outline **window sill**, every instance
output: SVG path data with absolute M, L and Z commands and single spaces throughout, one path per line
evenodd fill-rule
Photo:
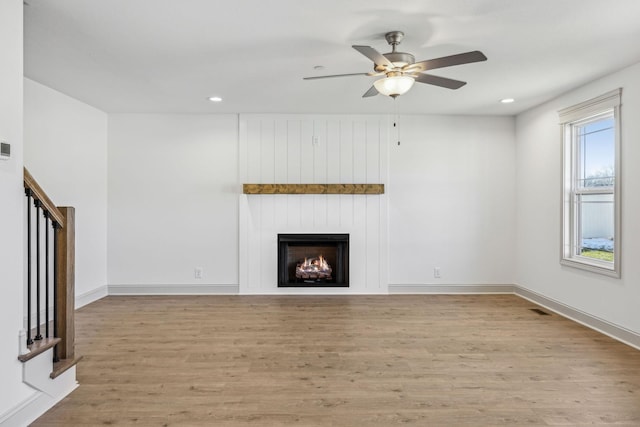
M 564 258 L 560 260 L 561 265 L 569 266 L 570 267 L 587 271 L 611 277 L 616 278 L 620 278 L 620 272 L 614 263 L 604 262 L 600 262 L 583 257 L 577 258 L 578 257 L 569 259 Z

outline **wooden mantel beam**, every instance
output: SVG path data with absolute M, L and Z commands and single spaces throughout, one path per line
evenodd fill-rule
M 360 194 L 367 195 L 384 194 L 384 184 L 243 184 L 243 193 L 246 194 L 347 194 Z

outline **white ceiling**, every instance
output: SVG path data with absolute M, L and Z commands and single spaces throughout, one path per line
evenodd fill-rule
M 25 0 L 25 76 L 110 113 L 122 112 L 213 113 L 219 112 L 348 113 L 509 114 L 515 114 L 598 77 L 640 61 L 640 0 L 631 0 L 293 0 Z M 304 76 L 372 71 L 372 62 L 350 47 L 354 44 L 369 45 L 384 53 L 390 51 L 383 34 L 392 30 L 403 30 L 406 36 L 399 50 L 413 53 L 418 61 L 478 49 L 487 55 L 488 61 L 436 70 L 432 73 L 469 82 L 458 91 L 420 84 L 395 101 L 383 96 L 361 98 L 375 78 L 363 76 L 303 81 Z M 206 99 L 213 94 L 225 98 L 222 103 L 213 104 Z M 514 104 L 499 104 L 500 98 L 517 98 Z M 313 69 L 321 64 L 323 71 Z

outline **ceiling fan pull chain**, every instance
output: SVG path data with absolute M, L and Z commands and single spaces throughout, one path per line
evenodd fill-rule
M 393 98 L 394 105 L 395 111 L 395 115 L 394 126 L 396 129 L 397 141 L 397 145 L 400 146 L 400 117 L 398 111 L 398 102 L 396 98 Z

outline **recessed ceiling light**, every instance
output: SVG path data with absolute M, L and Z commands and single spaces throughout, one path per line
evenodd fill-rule
M 324 70 L 325 67 L 321 65 L 317 65 L 313 67 L 313 69 L 319 71 Z
M 512 103 L 516 100 L 512 98 L 504 98 L 506 99 L 501 99 L 500 102 L 504 104 Z
M 222 100 L 222 98 L 218 96 L 212 96 L 208 98 L 210 100 L 208 101 L 215 102 L 221 102 Z

